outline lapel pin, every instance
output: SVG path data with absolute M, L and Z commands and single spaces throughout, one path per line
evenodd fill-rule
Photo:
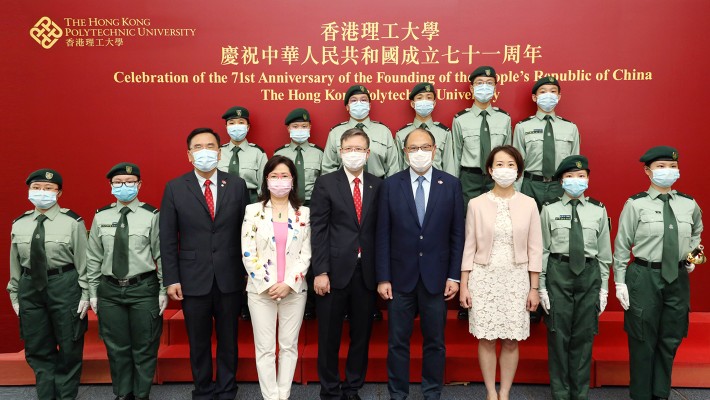
M 224 187 L 226 184 L 226 180 L 222 180 L 221 183 L 221 187 Z
M 443 181 L 441 180 L 436 181 L 438 182 L 438 184 L 442 185 L 443 183 Z

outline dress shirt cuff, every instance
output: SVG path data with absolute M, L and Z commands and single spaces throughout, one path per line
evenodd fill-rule
M 457 282 L 455 283 L 460 283 L 460 280 L 455 279 L 451 278 L 446 279 L 449 281 Z

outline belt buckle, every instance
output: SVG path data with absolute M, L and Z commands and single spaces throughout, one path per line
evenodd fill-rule
M 118 285 L 121 287 L 125 287 L 129 285 L 129 279 L 117 279 Z
M 543 175 L 543 182 L 546 183 L 552 182 L 552 178 L 550 177 L 544 177 Z

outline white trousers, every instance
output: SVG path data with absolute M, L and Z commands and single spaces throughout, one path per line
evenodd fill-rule
M 248 302 L 253 330 L 257 371 L 262 395 L 265 400 L 283 400 L 289 398 L 295 370 L 298 358 L 298 339 L 304 312 L 306 300 L 306 292 L 291 294 L 279 301 L 272 300 L 266 292 L 262 294 L 248 293 Z M 279 346 L 278 371 L 276 365 L 276 353 L 277 323 L 278 321 L 278 342 Z

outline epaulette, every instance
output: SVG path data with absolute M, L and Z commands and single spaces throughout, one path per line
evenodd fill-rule
M 60 212 L 77 221 L 77 222 L 82 221 L 82 217 L 77 214 L 71 210 L 67 208 L 60 208 Z
M 339 127 L 339 126 L 347 124 L 350 121 L 345 121 L 340 123 L 339 123 L 335 125 L 331 128 L 331 130 L 337 128 L 335 127 Z
M 548 201 L 547 200 L 544 204 L 544 206 L 547 206 L 555 203 L 561 201 L 561 198 L 556 198 L 556 199 Z
M 509 113 L 506 111 L 497 107 L 491 107 L 496 111 L 501 112 L 509 116 Z
M 228 146 L 230 142 L 228 142 L 224 144 L 219 147 L 227 147 Z
M 116 203 L 112 203 L 108 205 L 98 209 L 96 211 L 97 215 L 100 212 L 107 210 L 108 210 L 115 207 L 116 205 Z
M 630 199 L 634 200 L 649 196 L 647 192 L 640 192 L 630 197 Z
M 529 121 L 534 118 L 536 117 L 534 116 L 530 116 L 524 119 L 517 123 L 521 123 Z
M 573 122 L 562 117 L 556 115 L 557 118 L 564 121 L 571 123 L 573 123 Z
M 247 144 L 252 147 L 254 147 L 260 150 L 261 152 L 266 153 L 263 148 L 262 148 L 258 145 L 254 143 L 250 142 Z
M 397 132 L 398 132 L 404 129 L 413 125 L 413 123 L 407 123 L 407 124 L 397 130 Z
M 275 152 L 279 151 L 280 150 L 284 149 L 288 147 L 290 143 L 288 143 L 276 149 Z
M 324 149 L 323 148 L 319 146 L 314 143 L 310 143 L 309 141 L 309 144 L 310 146 L 315 148 L 321 151 L 322 152 L 324 152 Z
M 386 127 L 387 126 L 383 123 L 378 121 L 371 120 L 371 122 L 377 124 L 382 125 Z
M 140 206 L 140 208 L 142 208 L 154 214 L 158 213 L 159 210 L 155 207 L 151 205 L 146 203 L 142 203 Z
M 597 200 L 590 197 L 587 197 L 587 201 L 592 204 L 596 205 L 596 206 L 604 208 L 604 207 L 603 203 Z
M 35 211 L 33 210 L 28 210 L 21 215 L 15 219 L 13 220 L 13 224 L 19 220 L 27 216 L 32 214 Z
M 690 195 L 677 191 L 676 190 L 676 194 L 683 197 L 693 200 L 695 199 Z
M 469 112 L 470 108 L 465 108 L 467 109 L 462 110 L 456 114 L 454 118 L 461 116 Z
M 447 131 L 450 131 L 450 129 L 449 127 L 445 125 L 440 122 L 434 122 L 434 125 L 438 126 L 438 127 L 443 129 Z

